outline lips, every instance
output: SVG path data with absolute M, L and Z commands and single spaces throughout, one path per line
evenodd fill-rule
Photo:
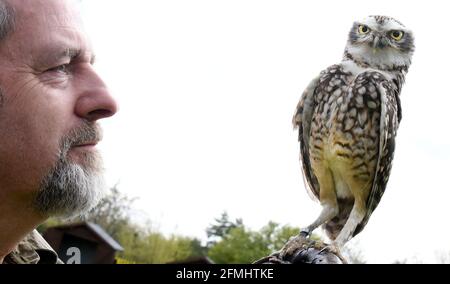
M 76 147 L 91 146 L 93 146 L 97 145 L 97 142 L 94 142 L 90 143 L 80 144 L 73 146 Z
M 91 142 L 86 142 L 78 144 L 72 146 L 71 148 L 75 148 L 88 147 L 95 147 L 98 143 L 98 141 L 95 141 Z

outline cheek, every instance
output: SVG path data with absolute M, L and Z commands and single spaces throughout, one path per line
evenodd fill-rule
M 7 167 L 6 171 L 12 175 L 16 175 L 25 180 L 30 179 L 35 181 L 45 174 L 52 166 L 54 162 L 58 148 L 57 138 L 55 134 L 56 130 L 50 123 L 41 123 L 29 116 L 20 116 L 14 121 L 9 120 L 6 125 L 1 124 L 3 129 L 2 134 L 1 152 L 0 155 L 4 165 Z
M 63 110 L 65 109 L 65 105 L 61 105 L 48 101 L 42 104 L 36 104 L 34 110 L 33 115 L 27 115 L 22 121 L 22 128 L 25 130 L 23 134 L 25 138 L 25 143 L 30 152 L 30 155 L 34 155 L 38 158 L 44 161 L 52 161 L 56 159 L 58 153 L 60 140 L 66 132 L 65 129 L 68 122 L 68 118 Z
M 0 158 L 2 161 L 2 165 L 0 169 L 0 175 L 8 177 L 8 180 L 14 180 L 17 182 L 28 182 L 30 186 L 35 187 L 54 165 L 57 159 L 59 151 L 59 141 L 66 131 L 69 117 L 67 116 L 69 105 L 63 100 L 56 100 L 53 96 L 39 92 L 33 92 L 22 96 L 18 96 L 12 101 L 8 101 L 0 109 L 0 135 L 2 138 L 0 142 Z

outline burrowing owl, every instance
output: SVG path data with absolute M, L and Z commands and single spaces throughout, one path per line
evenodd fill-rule
M 396 132 L 401 118 L 400 91 L 410 64 L 414 48 L 413 33 L 397 20 L 384 16 L 370 16 L 366 19 L 354 23 L 351 29 L 342 62 L 323 71 L 312 81 L 304 92 L 298 105 L 293 119 L 294 127 L 298 127 L 302 167 L 307 186 L 314 196 L 319 199 L 323 209 L 318 218 L 300 233 L 308 235 L 321 224 L 337 249 L 341 247 L 364 228 L 384 193 L 389 176 L 394 153 Z M 285 250 L 296 246 L 293 240 L 285 246 Z

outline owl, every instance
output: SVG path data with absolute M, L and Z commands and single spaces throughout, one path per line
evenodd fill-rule
M 371 16 L 356 22 L 351 27 L 342 62 L 327 68 L 311 81 L 302 95 L 295 112 L 293 119 L 294 128 L 298 128 L 298 139 L 300 143 L 300 158 L 306 186 L 313 197 L 319 200 L 323 208 L 317 219 L 301 231 L 299 236 L 290 240 L 282 250 L 285 254 L 294 251 L 300 243 L 297 238 L 304 237 L 321 225 L 332 241 L 331 246 L 338 249 L 353 237 L 363 230 L 385 191 L 389 177 L 394 154 L 396 133 L 401 119 L 400 93 L 414 52 L 414 38 L 412 32 L 401 23 L 393 18 L 385 16 Z

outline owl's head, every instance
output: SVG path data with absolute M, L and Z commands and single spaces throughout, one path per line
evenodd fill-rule
M 350 32 L 346 48 L 346 56 L 351 58 L 358 63 L 362 63 L 368 65 L 373 68 L 382 69 L 389 69 L 401 67 L 409 67 L 414 49 L 414 37 L 411 31 L 398 21 L 393 18 L 384 16 L 370 16 L 365 19 L 354 23 Z

